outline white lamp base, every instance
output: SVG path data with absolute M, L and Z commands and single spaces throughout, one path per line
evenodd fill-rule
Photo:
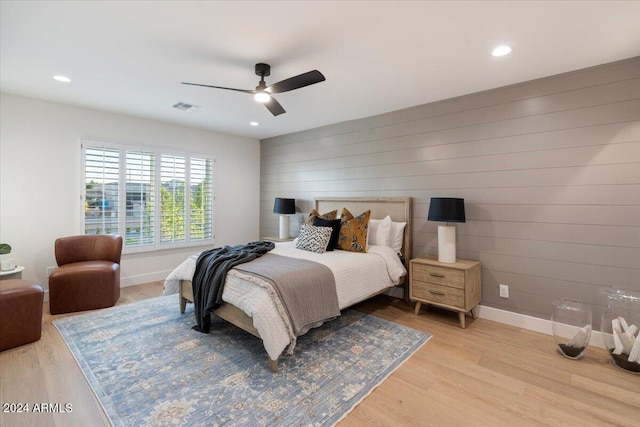
M 289 237 L 289 223 L 290 223 L 288 215 L 280 215 L 279 220 L 279 238 L 282 239 L 288 239 Z
M 444 263 L 456 263 L 456 225 L 440 225 L 438 228 L 438 261 Z

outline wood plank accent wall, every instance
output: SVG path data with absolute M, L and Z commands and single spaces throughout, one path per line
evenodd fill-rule
M 437 255 L 437 223 L 427 221 L 430 197 L 464 197 L 468 222 L 457 225 L 458 257 L 482 262 L 482 305 L 549 319 L 552 301 L 563 296 L 598 305 L 598 291 L 610 285 L 640 290 L 640 57 L 375 116 L 268 139 L 261 141 L 261 235 L 278 235 L 278 218 L 272 213 L 274 197 L 296 197 L 299 214 L 291 220 L 292 233 L 298 232 L 300 221 L 312 207 L 314 196 L 369 197 L 409 196 L 413 198 L 413 256 Z M 510 285 L 510 299 L 499 298 L 498 284 Z M 597 306 L 593 321 L 599 325 Z

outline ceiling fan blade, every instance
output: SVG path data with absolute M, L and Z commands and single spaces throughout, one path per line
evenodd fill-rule
M 239 89 L 224 87 L 208 85 L 200 84 L 195 83 L 181 82 L 182 84 L 187 85 L 199 86 L 203 87 L 220 89 L 229 90 L 253 94 L 255 93 L 255 90 L 247 90 Z
M 313 70 L 281 81 L 269 86 L 266 90 L 271 93 L 281 93 L 301 88 L 310 85 L 318 83 L 326 80 L 323 74 L 317 70 Z
M 277 116 L 286 112 L 279 102 L 277 101 L 272 97 L 269 101 L 264 103 L 267 109 L 271 112 L 273 116 Z

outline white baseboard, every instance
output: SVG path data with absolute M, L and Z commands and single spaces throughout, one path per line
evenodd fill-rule
M 478 317 L 489 320 L 548 335 L 553 335 L 552 321 L 499 309 L 478 305 L 477 308 Z M 589 344 L 602 348 L 606 348 L 605 347 L 601 332 L 597 331 L 592 331 Z
M 121 288 L 133 286 L 152 282 L 159 281 L 164 281 L 166 277 L 170 274 L 172 270 L 165 271 L 160 271 L 132 276 L 121 276 L 121 280 L 120 285 Z

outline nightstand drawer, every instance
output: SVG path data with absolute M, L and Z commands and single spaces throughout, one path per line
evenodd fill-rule
M 419 281 L 412 278 L 411 294 L 411 298 L 416 298 L 424 301 L 448 305 L 458 307 L 464 307 L 464 289 L 459 289 L 426 282 Z
M 430 265 L 414 263 L 412 273 L 413 275 L 413 279 L 424 282 L 428 282 L 441 285 L 444 285 L 460 289 L 465 289 L 465 275 L 464 271 Z

